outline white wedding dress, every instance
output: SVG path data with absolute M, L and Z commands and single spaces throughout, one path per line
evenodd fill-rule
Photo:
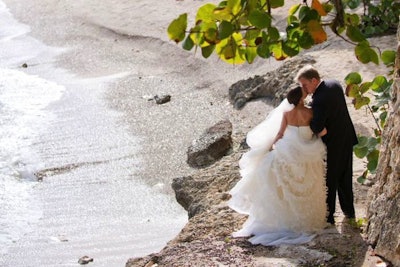
M 233 234 L 235 237 L 244 236 L 253 236 L 248 240 L 254 244 L 272 245 L 293 244 L 299 244 L 309 242 L 319 230 L 323 229 L 326 224 L 327 209 L 326 204 L 325 165 L 326 149 L 320 138 L 315 137 L 308 126 L 297 127 L 288 125 L 282 138 L 275 145 L 274 150 L 269 151 L 276 134 L 279 130 L 283 113 L 293 108 L 285 99 L 264 121 L 248 133 L 246 141 L 250 147 L 249 151 L 243 155 L 239 163 L 242 178 L 230 192 L 231 198 L 228 203 L 230 207 L 240 213 L 247 214 L 248 218 L 241 229 Z

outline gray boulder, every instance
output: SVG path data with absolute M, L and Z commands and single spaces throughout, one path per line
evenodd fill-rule
M 188 148 L 187 153 L 187 162 L 191 167 L 196 168 L 203 168 L 211 165 L 220 159 L 224 156 L 231 150 L 232 146 L 232 123 L 228 120 L 224 120 L 217 123 L 213 126 L 209 128 L 201 135 L 199 139 L 194 140 Z

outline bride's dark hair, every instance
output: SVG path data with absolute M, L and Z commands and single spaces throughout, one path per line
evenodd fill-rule
M 302 87 L 298 86 L 293 89 L 290 90 L 287 95 L 287 99 L 289 103 L 295 105 L 296 107 L 299 103 L 303 95 Z

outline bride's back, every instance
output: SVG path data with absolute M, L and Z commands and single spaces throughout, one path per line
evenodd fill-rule
M 311 109 L 303 106 L 298 105 L 295 108 L 290 111 L 285 113 L 286 120 L 288 125 L 297 126 L 309 126 L 313 115 Z

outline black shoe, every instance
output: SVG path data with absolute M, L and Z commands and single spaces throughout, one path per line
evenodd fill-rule
M 332 225 L 336 224 L 335 223 L 334 218 L 327 218 L 327 223 L 328 223 Z

